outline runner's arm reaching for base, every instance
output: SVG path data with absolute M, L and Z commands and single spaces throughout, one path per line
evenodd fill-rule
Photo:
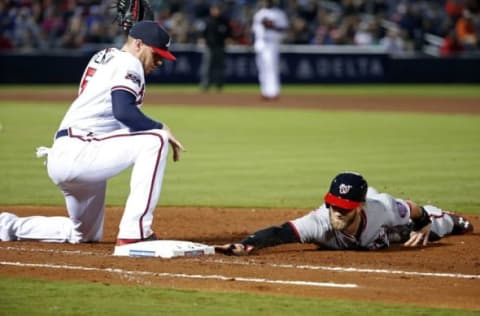
M 247 255 L 253 251 L 259 249 L 290 243 L 301 242 L 291 223 L 287 222 L 279 226 L 272 226 L 258 231 L 244 239 L 239 243 L 226 244 L 224 245 L 215 247 L 216 251 L 229 255 Z

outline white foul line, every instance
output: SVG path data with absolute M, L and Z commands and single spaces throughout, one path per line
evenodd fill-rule
M 274 280 L 259 278 L 230 277 L 219 275 L 204 275 L 194 274 L 172 273 L 161 273 L 145 271 L 135 271 L 110 268 L 102 268 L 78 266 L 47 264 L 26 263 L 16 262 L 0 261 L 0 265 L 4 265 L 24 267 L 46 268 L 55 269 L 90 271 L 112 273 L 124 275 L 131 275 L 150 276 L 195 279 L 209 279 L 225 281 L 233 281 L 246 282 L 261 283 L 304 286 L 323 287 L 352 288 L 357 288 L 359 285 L 346 283 L 342 284 L 330 282 L 293 281 L 285 280 Z
M 443 273 L 426 272 L 406 271 L 399 270 L 379 269 L 360 268 L 348 267 L 337 267 L 321 266 L 303 265 L 281 264 L 268 264 L 269 266 L 277 268 L 281 268 L 313 270 L 319 270 L 339 272 L 364 273 L 390 274 L 409 275 L 417 276 L 440 277 L 456 278 L 467 279 L 480 279 L 480 275 L 472 274 Z M 253 260 L 246 262 L 242 262 L 238 261 L 234 262 L 227 262 L 223 260 L 219 259 L 215 259 L 211 260 L 207 260 L 207 262 L 218 263 L 225 263 L 241 265 L 257 265 L 257 263 Z M 266 265 L 263 262 L 262 265 Z
M 339 267 L 323 266 L 303 265 L 281 264 L 269 264 L 261 263 L 262 266 L 267 265 L 274 268 L 301 269 L 310 270 L 318 270 L 338 272 L 361 273 L 384 274 L 409 275 L 411 276 L 440 277 L 464 279 L 480 279 L 480 275 L 474 274 L 446 273 L 425 272 L 379 269 L 358 268 L 350 267 Z M 70 250 L 63 250 L 39 248 L 14 247 L 8 246 L 6 247 L 0 247 L 0 249 L 9 250 L 20 251 L 39 252 L 58 253 L 70 255 L 107 256 L 97 253 L 78 250 L 68 251 Z M 255 260 L 241 261 L 228 261 L 220 259 L 197 259 L 191 258 L 191 260 L 202 260 L 203 262 L 207 262 L 223 264 L 244 265 L 259 265 Z

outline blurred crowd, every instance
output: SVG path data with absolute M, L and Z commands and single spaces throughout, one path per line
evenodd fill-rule
M 391 54 L 403 54 L 413 52 L 426 52 L 425 47 L 435 47 L 438 55 L 447 56 L 479 51 L 480 23 L 480 0 L 339 0 L 335 1 L 311 0 L 279 0 L 278 4 L 287 14 L 290 20 L 290 27 L 285 39 L 285 44 L 322 45 L 376 45 L 384 47 Z M 21 51 L 50 50 L 58 48 L 87 50 L 98 45 L 116 45 L 123 40 L 124 34 L 115 21 L 115 0 L 0 0 L 0 50 L 15 49 Z M 212 0 L 151 0 L 156 20 L 165 26 L 172 35 L 174 43 L 196 44 L 200 39 Z M 245 0 L 225 0 L 221 3 L 232 29 L 232 33 L 230 43 L 238 45 L 252 45 L 251 27 L 253 14 L 259 7 L 259 1 Z

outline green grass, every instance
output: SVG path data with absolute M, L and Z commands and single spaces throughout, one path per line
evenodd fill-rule
M 310 208 L 319 205 L 331 179 L 338 171 L 355 170 L 363 173 L 371 185 L 395 195 L 468 213 L 480 213 L 480 203 L 477 198 L 480 185 L 480 116 L 389 113 L 336 112 L 297 110 L 193 107 L 169 106 L 153 107 L 146 105 L 145 112 L 168 123 L 187 148 L 179 163 L 168 162 L 160 205 L 182 205 L 256 207 L 285 207 Z M 0 136 L 0 169 L 2 181 L 0 185 L 0 204 L 26 204 L 63 205 L 63 198 L 57 188 L 50 182 L 41 159 L 34 159 L 35 146 L 51 144 L 53 135 L 65 111 L 65 106 L 2 102 L 0 106 L 0 122 L 3 126 Z M 107 199 L 108 205 L 123 205 L 128 192 L 130 171 L 126 171 L 110 181 Z
M 313 299 L 283 296 L 276 296 L 256 295 L 241 293 L 232 294 L 183 290 L 169 290 L 136 286 L 127 287 L 114 285 L 80 283 L 72 282 L 50 282 L 27 279 L 14 279 L 0 276 L 0 299 L 1 313 L 7 311 L 9 316 L 38 315 L 172 315 L 180 316 L 185 315 L 205 316 L 224 315 L 261 315 L 290 316 L 297 315 L 301 316 L 310 315 L 374 315 L 378 316 L 397 315 L 407 316 L 414 315 L 478 315 L 478 312 L 461 310 L 429 308 L 424 307 L 393 305 L 347 301 Z

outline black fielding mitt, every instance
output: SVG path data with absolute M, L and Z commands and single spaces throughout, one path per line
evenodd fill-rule
M 137 22 L 143 20 L 154 20 L 154 14 L 150 4 L 148 0 L 116 0 L 115 3 L 116 3 L 117 15 L 116 19 L 124 31 L 128 33 L 131 27 Z

